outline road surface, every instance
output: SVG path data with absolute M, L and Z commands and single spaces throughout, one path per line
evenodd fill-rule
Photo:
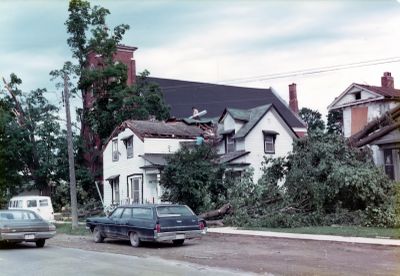
M 43 248 L 37 248 L 33 245 L 26 244 L 23 244 L 0 249 L 0 276 L 19 276 L 23 275 L 36 276 L 46 276 L 83 275 L 87 276 L 94 275 L 98 276 L 103 275 L 111 276 L 114 275 L 149 275 L 153 276 L 162 275 L 200 275 L 252 275 L 249 273 L 239 272 L 227 269 L 211 268 L 201 265 L 194 264 L 170 260 L 165 260 L 155 257 L 140 257 L 109 253 L 89 251 L 72 248 L 64 248 L 50 245 Z

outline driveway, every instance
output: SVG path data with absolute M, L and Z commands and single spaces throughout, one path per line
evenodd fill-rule
M 93 243 L 90 236 L 72 236 L 60 234 L 48 241 L 48 245 L 82 249 L 85 250 L 120 254 L 139 257 L 158 257 L 166 260 L 183 261 L 202 265 L 264 274 L 269 273 L 276 275 L 398 275 L 400 268 L 398 261 L 400 257 L 400 247 L 362 244 L 357 244 L 323 241 L 299 240 L 239 235 L 209 233 L 200 240 L 185 241 L 184 246 L 176 247 L 169 243 L 157 244 L 147 244 L 139 248 L 132 248 L 128 242 L 110 240 L 101 244 Z

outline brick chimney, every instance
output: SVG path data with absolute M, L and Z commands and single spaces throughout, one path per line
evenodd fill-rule
M 293 84 L 289 84 L 289 106 L 292 111 L 297 114 L 298 114 L 299 111 L 298 106 L 297 94 L 296 85 L 295 83 L 291 83 Z
M 385 88 L 390 88 L 394 89 L 394 81 L 393 77 L 392 77 L 390 72 L 384 72 L 383 76 L 381 78 L 381 86 Z

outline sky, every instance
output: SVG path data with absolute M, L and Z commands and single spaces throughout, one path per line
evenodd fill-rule
M 396 87 L 400 88 L 400 0 L 360 1 L 345 0 L 295 1 L 238 1 L 234 0 L 206 1 L 153 1 L 104 0 L 100 1 L 90 1 L 91 5 L 100 5 L 110 10 L 107 25 L 111 28 L 122 23 L 131 25 L 124 38 L 122 44 L 139 47 L 135 54 L 137 71 L 149 70 L 152 76 L 157 77 L 262 88 L 272 87 L 284 100 L 288 101 L 288 85 L 296 82 L 299 107 L 308 107 L 327 115 L 327 106 L 353 82 L 380 86 L 380 77 L 387 71 L 392 73 Z M 16 73 L 23 81 L 22 90 L 29 91 L 38 88 L 47 88 L 49 100 L 57 104 L 61 101 L 61 93 L 56 91 L 54 83 L 50 82 L 49 71 L 62 67 L 64 62 L 73 59 L 66 42 L 68 36 L 64 23 L 68 16 L 68 0 L 0 0 L 0 76 L 9 79 L 10 73 Z M 396 62 L 309 74 L 300 74 L 306 69 L 327 67 L 386 59 Z M 300 70 L 299 74 L 277 78 L 273 75 Z M 4 88 L 1 81 L 0 89 Z

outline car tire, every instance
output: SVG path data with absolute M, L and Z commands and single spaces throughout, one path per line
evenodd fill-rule
M 133 247 L 138 247 L 142 244 L 141 243 L 139 236 L 136 232 L 130 232 L 129 234 L 129 238 L 130 242 Z
M 185 240 L 186 239 L 180 239 L 176 240 L 173 240 L 173 244 L 178 246 L 183 245 L 183 244 Z
M 104 240 L 104 238 L 99 228 L 97 227 L 95 227 L 93 231 L 93 239 L 95 243 L 102 243 Z
M 37 240 L 36 243 L 36 247 L 41 248 L 43 248 L 45 244 L 45 239 L 39 239 L 41 240 Z

